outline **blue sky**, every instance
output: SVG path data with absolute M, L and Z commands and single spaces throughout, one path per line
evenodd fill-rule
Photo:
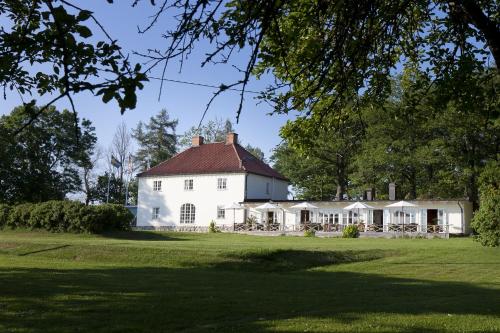
M 181 134 L 192 126 L 197 126 L 207 103 L 214 91 L 208 88 L 165 82 L 161 100 L 158 101 L 160 82 L 153 80 L 147 82 L 144 89 L 138 93 L 138 103 L 136 109 L 121 115 L 118 106 L 113 103 L 104 104 L 99 97 L 95 97 L 90 94 L 77 95 L 74 99 L 80 116 L 91 120 L 95 126 L 101 148 L 107 148 L 111 142 L 115 129 L 121 122 L 125 122 L 129 128 L 135 127 L 139 121 L 146 121 L 160 110 L 165 107 L 173 117 L 179 120 L 177 132 Z M 165 15 L 157 27 L 145 35 L 138 35 L 137 26 L 144 26 L 148 21 L 148 17 L 154 13 L 155 8 L 145 1 L 137 7 L 131 8 L 131 1 L 120 0 L 111 5 L 104 0 L 76 1 L 78 5 L 91 9 L 113 38 L 117 39 L 125 52 L 144 51 L 150 48 L 163 49 L 167 43 L 160 36 L 173 21 Z M 269 158 L 271 151 L 281 140 L 278 134 L 280 127 L 293 116 L 276 115 L 270 116 L 271 107 L 254 99 L 252 94 L 248 94 L 239 123 L 234 126 L 242 141 L 261 148 Z M 204 53 L 210 51 L 208 43 L 202 43 L 185 63 L 181 74 L 177 63 L 172 62 L 166 76 L 167 78 L 216 85 L 233 82 L 239 78 L 235 69 L 227 65 L 208 65 L 202 69 L 200 65 Z M 228 118 L 234 122 L 239 101 L 239 92 L 225 92 L 216 99 L 205 118 L 205 122 L 215 118 Z M 9 113 L 14 107 L 22 103 L 17 93 L 7 93 L 7 99 L 0 102 L 0 115 Z M 268 82 L 264 79 L 259 81 L 253 80 L 248 87 L 249 90 L 262 90 Z M 245 54 L 235 54 L 235 64 L 243 65 L 246 59 Z M 69 102 L 65 100 L 55 104 L 60 109 L 69 108 Z M 39 99 L 39 105 L 49 100 L 47 96 Z M 132 59 L 139 63 L 143 60 L 132 55 Z M 152 75 L 161 76 L 160 68 Z M 102 35 L 96 35 L 102 39 Z

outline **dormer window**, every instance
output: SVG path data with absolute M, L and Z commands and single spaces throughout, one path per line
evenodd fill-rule
M 159 181 L 154 181 L 153 184 L 153 191 L 160 191 L 162 190 L 161 185 L 162 187 L 162 181 L 158 180 Z
M 218 178 L 217 181 L 217 189 L 220 190 L 226 190 L 227 188 L 227 178 Z
M 193 190 L 193 179 L 185 179 L 184 182 L 184 190 Z

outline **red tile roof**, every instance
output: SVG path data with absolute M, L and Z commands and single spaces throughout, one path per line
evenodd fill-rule
M 222 142 L 203 144 L 196 147 L 192 147 L 157 165 L 143 172 L 138 174 L 138 177 L 190 174 L 227 173 L 245 172 L 285 180 L 287 180 L 284 176 L 254 156 L 238 144 L 227 144 Z

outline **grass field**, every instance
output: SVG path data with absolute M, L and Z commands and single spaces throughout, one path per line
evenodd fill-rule
M 323 332 L 500 332 L 500 249 L 484 248 L 468 239 L 328 239 L 293 237 L 262 237 L 226 234 L 193 234 L 138 232 L 99 236 L 0 231 L 0 332 Z

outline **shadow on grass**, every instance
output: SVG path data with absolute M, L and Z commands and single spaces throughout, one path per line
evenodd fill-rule
M 111 232 L 106 232 L 99 234 L 104 237 L 109 238 L 124 240 L 151 241 L 172 241 L 187 240 L 179 238 L 172 237 L 162 233 L 151 231 L 115 231 Z
M 19 254 L 19 256 L 25 256 L 33 254 L 37 254 L 40 253 L 53 251 L 65 248 L 70 247 L 70 245 L 66 245 L 68 244 L 64 245 L 53 247 L 37 250 L 23 253 Z
M 383 251 L 316 251 L 294 250 L 264 250 L 252 252 L 240 252 L 227 254 L 224 262 L 215 264 L 213 267 L 217 269 L 224 270 L 265 271 L 263 272 L 280 272 L 304 270 L 319 267 L 338 264 L 369 261 L 379 259 L 385 257 L 387 253 Z
M 281 250 L 277 251 L 263 251 L 246 254 L 233 253 L 226 258 L 229 262 L 210 267 L 178 268 L 149 267 L 96 269 L 0 269 L 0 331 L 43 332 L 271 332 L 278 324 L 280 332 L 320 331 L 325 332 L 450 332 L 470 330 L 477 332 L 494 332 L 494 325 L 499 325 L 500 291 L 464 283 L 446 281 L 442 282 L 349 272 L 312 271 L 306 269 L 328 265 L 373 260 L 378 257 L 367 251 L 332 252 Z

